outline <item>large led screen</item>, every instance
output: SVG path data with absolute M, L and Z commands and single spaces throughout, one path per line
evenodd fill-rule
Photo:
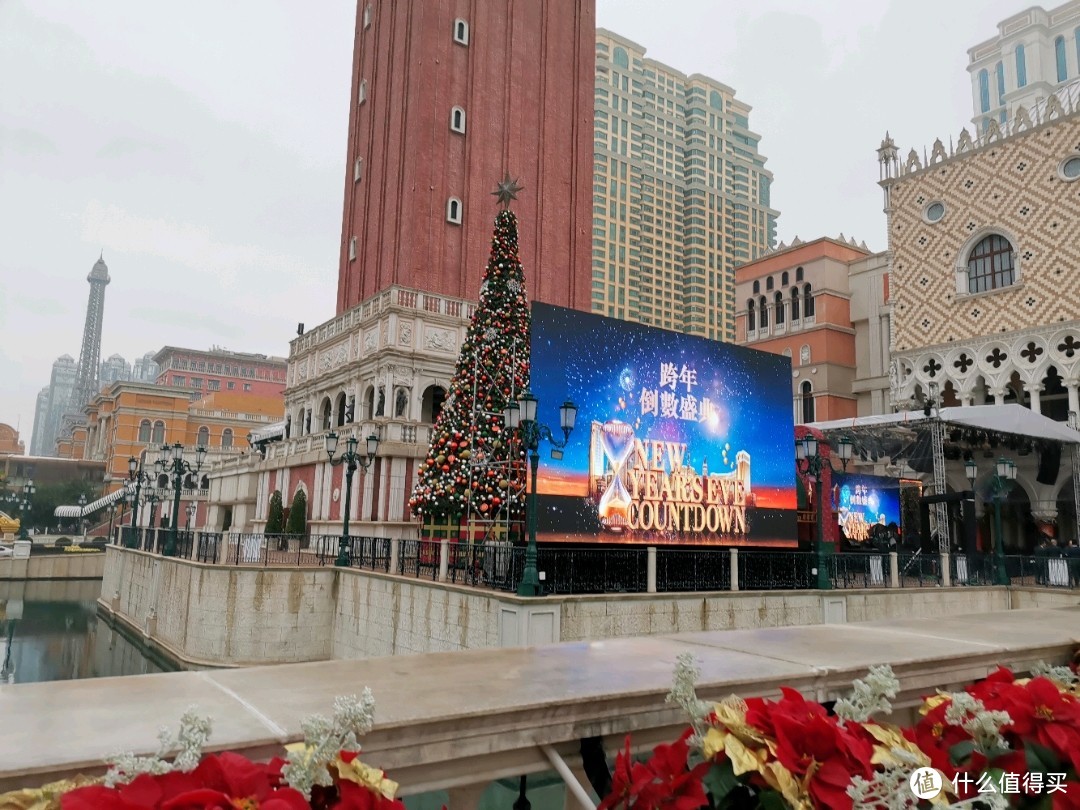
M 796 546 L 796 510 L 791 373 L 790 359 L 696 337 L 544 304 L 532 305 L 531 385 L 539 401 L 539 417 L 559 439 L 558 407 L 568 398 L 579 407 L 576 426 L 564 451 L 551 453 L 542 441 L 539 480 L 538 540 L 618 544 Z
M 842 537 L 849 544 L 859 546 L 874 541 L 875 545 L 899 541 L 901 520 L 899 480 L 882 476 L 848 474 L 834 472 L 832 477 L 833 485 L 833 504 Z

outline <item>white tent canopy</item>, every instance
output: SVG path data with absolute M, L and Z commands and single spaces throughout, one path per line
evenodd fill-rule
M 942 408 L 939 412 L 941 421 L 945 424 L 1066 444 L 1080 444 L 1080 432 L 1017 404 L 1001 404 Z M 805 426 L 825 433 L 840 432 L 862 428 L 910 428 L 928 427 L 933 417 L 928 417 L 921 411 L 908 411 L 898 413 L 810 423 Z
M 63 505 L 55 508 L 54 517 L 81 518 L 91 514 L 120 500 L 127 491 L 127 485 L 82 507 L 75 505 Z
M 250 440 L 252 444 L 265 441 L 284 439 L 285 428 L 286 422 L 283 420 L 272 424 L 261 429 L 252 431 L 250 435 Z

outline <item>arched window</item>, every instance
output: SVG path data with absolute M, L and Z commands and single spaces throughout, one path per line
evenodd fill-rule
M 337 426 L 343 426 L 346 420 L 347 402 L 347 398 L 345 393 L 341 392 L 336 399 L 336 419 L 335 421 Z
M 747 331 L 756 331 L 756 320 L 755 303 L 753 299 L 747 301 Z
M 624 69 L 629 69 L 629 61 L 627 51 L 621 47 L 616 46 L 613 52 L 612 61 L 618 67 Z
M 1015 54 L 1017 81 L 1017 88 L 1025 87 L 1027 83 L 1026 69 L 1025 48 L 1023 44 L 1018 44 L 1015 50 Z
M 461 200 L 455 197 L 450 197 L 447 203 L 446 218 L 449 223 L 460 225 L 462 222 L 462 205 Z
M 332 426 L 332 404 L 329 397 L 324 397 L 321 407 L 320 429 L 324 431 L 329 430 Z
M 813 396 L 812 385 L 810 381 L 803 381 L 800 387 L 801 411 L 801 423 L 806 424 L 811 423 L 815 421 L 815 405 Z
M 998 61 L 995 67 L 997 88 L 997 104 L 1000 106 L 1004 104 L 1005 86 L 1005 77 L 1004 73 L 1003 62 Z
M 1013 248 L 1006 238 L 998 234 L 991 234 L 982 239 L 971 251 L 968 257 L 968 293 L 977 293 L 1011 286 L 1015 280 L 1015 269 Z
M 233 445 L 233 432 L 231 428 L 225 428 L 222 433 L 221 442 L 221 448 L 231 448 Z
M 765 297 L 761 295 L 759 302 L 760 326 L 763 329 L 768 327 L 769 323 L 767 304 Z
M 374 417 L 374 387 L 369 385 L 364 394 L 364 418 L 369 420 Z
M 200 481 L 200 489 L 205 490 L 209 490 L 209 480 L 208 475 L 204 474 Z
M 800 320 L 800 295 L 798 286 L 791 289 L 791 302 L 792 320 L 796 321 Z
M 1066 58 L 1065 41 L 1063 36 L 1058 36 L 1054 41 L 1057 73 L 1057 82 L 1064 82 L 1067 78 L 1067 69 Z
M 386 402 L 385 387 L 379 386 L 377 394 L 377 400 L 375 410 L 375 417 L 383 417 L 385 414 Z
M 981 69 L 978 74 L 979 91 L 980 107 L 980 111 L 984 113 L 990 110 L 989 76 L 987 69 Z
M 760 294 L 760 280 L 755 280 L 753 283 L 752 290 L 754 294 Z
M 395 418 L 403 418 L 406 414 L 408 406 L 408 394 L 405 388 L 398 388 L 395 395 L 394 414 Z
M 781 280 L 780 285 L 786 287 L 789 283 L 789 275 L 788 271 L 784 271 L 781 276 Z
M 785 323 L 785 308 L 783 292 L 777 291 L 774 296 L 775 314 L 775 323 L 778 325 Z
M 766 279 L 766 290 L 772 290 L 774 286 L 774 282 L 771 276 Z
M 454 20 L 453 38 L 456 43 L 464 45 L 468 45 L 469 41 L 469 28 L 468 23 L 464 20 L 459 18 Z
M 710 107 L 719 110 L 723 110 L 723 100 L 721 94 L 715 90 L 710 91 L 709 100 Z
M 165 440 L 165 423 L 159 420 L 154 423 L 151 441 L 156 444 L 164 444 Z
M 804 317 L 813 317 L 815 314 L 815 304 L 814 299 L 812 296 L 811 285 L 806 283 L 803 290 L 804 306 Z
M 462 134 L 466 132 L 466 121 L 465 112 L 463 108 L 459 106 L 453 106 L 451 112 L 450 127 L 452 131 Z
M 804 270 L 801 266 L 796 268 L 796 272 L 795 281 L 798 282 L 802 282 L 804 277 Z
M 157 489 L 167 489 L 170 485 L 169 477 L 166 473 L 162 473 L 157 476 Z
M 141 443 L 149 443 L 151 440 L 151 424 L 149 420 L 143 419 L 140 424 L 138 434 L 138 441 Z
M 205 426 L 199 428 L 197 439 L 197 446 L 208 447 L 209 445 L 209 428 Z
M 288 415 L 286 418 L 284 428 L 284 438 L 288 440 L 291 436 L 292 416 Z

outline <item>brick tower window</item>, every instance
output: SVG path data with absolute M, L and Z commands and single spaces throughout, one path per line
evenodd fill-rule
M 361 158 L 356 158 L 354 165 L 354 181 L 358 182 L 362 179 L 363 159 Z
M 367 95 L 367 83 L 366 79 L 362 79 L 359 84 L 358 95 L 358 103 L 362 104 L 366 101 Z
M 348 252 L 349 250 L 349 260 L 351 261 L 356 259 L 356 237 L 354 236 L 350 238 Z
M 469 45 L 469 27 L 467 22 L 460 18 L 454 20 L 453 38 L 456 43 L 463 45 Z
M 363 29 L 367 29 L 371 25 L 372 17 L 372 7 L 370 3 L 364 8 L 363 15 Z
M 447 204 L 447 211 L 446 215 L 447 221 L 453 224 L 460 225 L 462 221 L 462 204 L 460 199 L 455 197 L 449 197 Z
M 464 134 L 466 130 L 466 118 L 464 109 L 459 106 L 454 106 L 451 111 L 450 126 L 451 130 L 458 133 Z

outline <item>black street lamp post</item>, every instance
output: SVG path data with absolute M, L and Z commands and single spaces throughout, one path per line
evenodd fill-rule
M 1006 499 L 1017 474 L 1017 465 L 1012 461 L 1002 457 L 996 462 L 995 473 L 991 479 L 991 497 L 994 507 L 994 527 L 993 542 L 994 564 L 993 581 L 995 585 L 1009 585 L 1010 581 L 1005 563 L 1003 529 L 1001 511 L 1002 502 Z M 965 463 L 965 473 L 973 488 L 977 473 L 977 465 L 973 459 L 968 459 Z
M 85 517 L 83 511 L 86 505 L 87 501 L 85 493 L 81 493 L 77 502 L 80 508 L 78 531 L 79 535 L 85 540 Z
M 827 459 L 819 453 L 819 440 L 808 432 L 803 438 L 795 440 L 797 469 L 808 476 L 814 476 L 814 492 L 816 527 L 815 545 L 816 559 L 816 578 L 817 588 L 822 590 L 831 589 L 832 583 L 829 571 L 830 558 L 835 548 L 825 540 L 823 527 L 822 472 L 828 464 Z M 842 450 L 841 458 L 846 470 L 846 462 L 851 456 L 851 444 L 845 440 L 840 443 Z M 847 460 L 842 456 L 846 454 Z
M 18 537 L 21 540 L 29 540 L 29 535 L 27 529 L 27 522 L 32 506 L 32 500 L 36 490 L 32 479 L 26 482 L 22 488 L 23 494 L 23 498 L 20 505 L 21 509 L 20 514 L 20 529 Z
M 173 488 L 173 502 L 170 519 L 170 527 L 163 552 L 164 556 L 177 556 L 177 546 L 178 521 L 183 480 L 186 474 L 198 475 L 205 459 L 207 448 L 198 444 L 195 449 L 196 461 L 194 467 L 183 458 L 184 448 L 182 443 L 176 442 L 173 446 L 162 445 L 160 461 L 166 474 L 171 475 Z
M 138 458 L 130 457 L 128 463 L 129 493 L 132 497 L 127 501 L 133 505 L 131 526 L 134 533 L 138 532 L 138 524 L 140 503 L 146 500 L 141 497 L 144 484 L 148 484 L 154 480 L 153 476 L 143 468 L 145 450 Z M 134 492 L 130 491 L 131 482 L 135 483 Z M 160 470 L 160 463 L 155 463 L 155 467 Z
M 529 451 L 531 481 L 527 504 L 528 536 L 524 570 L 517 591 L 520 596 L 541 596 L 541 588 L 537 566 L 536 522 L 537 518 L 537 477 L 539 457 L 538 449 L 540 439 L 547 439 L 557 450 L 565 447 L 576 422 L 577 406 L 567 399 L 559 409 L 560 423 L 564 438 L 561 442 L 554 436 L 550 428 L 536 421 L 538 400 L 527 390 L 518 401 L 508 403 L 504 411 L 504 426 L 511 430 L 520 429 L 521 439 L 524 448 Z
M 365 471 L 370 467 L 376 455 L 379 439 L 373 434 L 366 438 L 366 457 L 356 452 L 359 441 L 354 435 L 345 440 L 346 449 L 338 459 L 334 459 L 339 439 L 337 432 L 331 431 L 325 435 L 325 448 L 332 466 L 345 465 L 345 493 L 342 534 L 339 543 L 338 555 L 335 561 L 336 566 L 346 567 L 350 565 L 349 534 L 349 522 L 351 507 L 351 485 L 355 471 L 358 467 Z

